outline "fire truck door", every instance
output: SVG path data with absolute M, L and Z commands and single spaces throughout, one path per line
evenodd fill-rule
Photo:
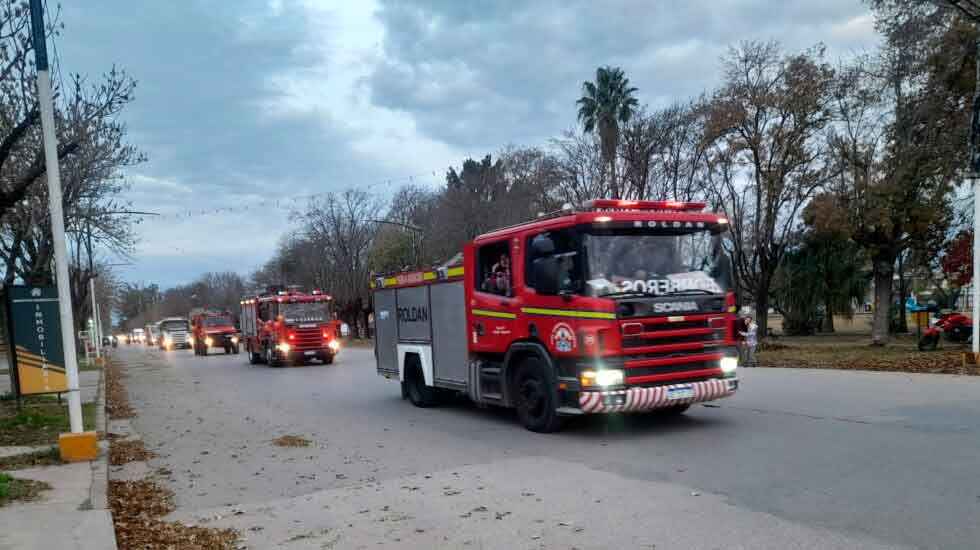
M 514 274 L 511 262 L 513 255 L 507 240 L 497 242 L 484 244 L 474 250 L 476 270 L 471 276 L 476 277 L 469 313 L 469 342 L 471 351 L 487 353 L 505 353 L 513 338 L 520 301 L 514 297 Z

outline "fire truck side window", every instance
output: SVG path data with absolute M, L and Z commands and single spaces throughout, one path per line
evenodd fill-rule
M 557 256 L 561 259 L 560 285 L 562 291 L 580 292 L 582 288 L 583 259 L 578 252 L 579 247 L 575 233 L 569 230 L 545 231 L 539 235 L 549 238 L 554 245 L 554 251 L 548 256 Z M 534 289 L 533 268 L 533 261 L 539 257 L 534 254 L 532 243 L 537 234 L 527 238 L 527 251 L 525 266 L 525 276 L 526 286 Z
M 495 243 L 483 245 L 477 251 L 476 287 L 479 291 L 506 296 L 512 296 L 512 275 L 509 250 L 507 240 Z
M 258 308 L 257 307 L 259 321 L 266 321 L 271 319 L 269 310 L 270 306 L 270 302 L 260 302 Z

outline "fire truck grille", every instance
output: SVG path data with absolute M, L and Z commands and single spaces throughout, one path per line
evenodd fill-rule
M 640 334 L 622 337 L 622 349 L 627 355 L 623 356 L 626 379 L 629 384 L 644 387 L 698 381 L 720 374 L 718 362 L 724 342 L 724 327 L 711 327 L 708 319 L 680 320 L 672 322 L 660 318 L 638 321 L 643 324 Z M 683 373 L 690 373 L 689 378 Z
M 723 340 L 723 335 L 720 331 L 716 331 L 712 334 L 704 335 L 694 335 L 669 337 L 629 338 L 623 338 L 622 347 L 626 349 L 666 344 L 671 344 L 694 343 L 701 342 L 710 343 Z
M 707 320 L 695 320 L 691 321 L 682 321 L 666 323 L 644 323 L 644 332 L 652 332 L 687 329 L 700 328 L 706 328 L 709 326 Z
M 318 328 L 298 328 L 294 331 L 296 338 L 293 344 L 294 348 L 298 350 L 303 350 L 320 349 L 324 347 L 321 330 Z
M 689 371 L 699 371 L 718 367 L 718 361 L 694 361 L 692 362 L 683 362 L 650 367 L 639 367 L 629 368 L 626 374 L 628 378 L 633 378 L 654 375 L 659 375 L 688 372 Z M 663 383 L 676 383 L 686 381 L 686 379 L 673 379 L 663 381 Z M 651 385 L 658 385 L 658 383 L 645 383 L 640 385 L 648 386 Z

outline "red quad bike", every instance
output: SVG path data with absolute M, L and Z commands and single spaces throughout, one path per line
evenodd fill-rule
M 938 315 L 938 320 L 934 326 L 927 328 L 917 344 L 920 351 L 935 350 L 938 346 L 941 335 L 940 333 L 944 333 L 948 341 L 956 343 L 967 343 L 970 339 L 972 335 L 972 319 L 961 313 L 947 313 Z

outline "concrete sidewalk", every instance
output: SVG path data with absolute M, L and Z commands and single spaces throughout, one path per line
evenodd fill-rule
M 107 501 L 107 461 L 108 441 L 100 441 L 100 457 L 94 461 L 19 470 L 12 472 L 13 477 L 47 482 L 52 488 L 43 492 L 39 501 L 27 503 L 11 503 L 0 509 L 0 550 L 45 550 L 53 548 L 64 550 L 116 550 L 116 545 L 113 524 Z M 97 402 L 96 429 L 102 432 L 106 430 L 104 370 L 80 373 L 83 402 Z M 0 447 L 0 454 L 11 455 L 46 448 Z

